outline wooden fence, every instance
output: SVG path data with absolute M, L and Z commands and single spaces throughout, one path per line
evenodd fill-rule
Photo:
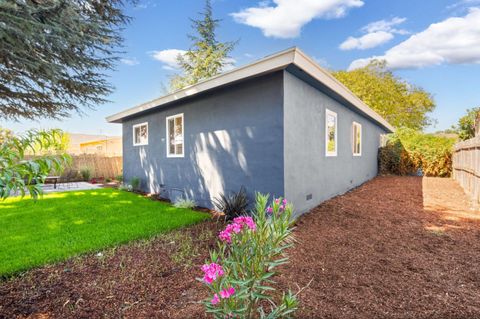
M 475 206 L 478 207 L 480 203 L 480 136 L 458 143 L 454 146 L 453 159 L 453 177 L 462 187 L 471 198 Z
M 100 178 L 98 177 L 113 178 L 122 174 L 122 156 L 112 157 L 106 157 L 93 154 L 85 154 L 83 155 L 72 155 L 72 163 L 69 169 L 75 170 L 79 171 L 83 169 L 89 169 L 91 172 L 92 177 Z

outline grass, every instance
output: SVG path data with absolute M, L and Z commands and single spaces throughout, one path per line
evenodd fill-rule
M 185 209 L 176 208 L 167 203 L 151 200 L 136 194 L 112 189 L 56 193 L 47 195 L 35 202 L 29 198 L 10 198 L 0 203 L 0 276 L 5 277 L 38 266 L 67 259 L 72 256 L 109 247 L 137 239 L 146 238 L 184 226 L 196 223 L 208 218 L 208 214 Z

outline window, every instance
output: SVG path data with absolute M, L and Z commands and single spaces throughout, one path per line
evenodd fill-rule
M 337 114 L 327 109 L 326 112 L 326 156 L 337 156 Z
M 148 143 L 148 123 L 142 123 L 133 126 L 133 145 L 136 146 L 143 145 L 147 145 Z
M 361 142 L 362 144 L 362 127 L 360 123 L 354 122 L 352 124 L 352 135 L 353 133 L 352 140 L 352 145 L 353 155 L 356 156 L 361 156 L 362 147 Z
M 184 157 L 184 120 L 183 113 L 177 115 L 171 116 L 166 118 L 167 134 L 167 157 Z

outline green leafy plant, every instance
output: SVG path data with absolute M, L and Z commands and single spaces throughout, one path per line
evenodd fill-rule
M 367 66 L 347 71 L 338 71 L 332 72 L 333 76 L 342 83 L 364 102 L 388 121 L 392 125 L 397 128 L 403 127 L 420 130 L 435 122 L 429 115 L 435 108 L 435 102 L 432 95 L 423 89 L 395 75 L 389 68 L 385 60 L 373 60 Z
M 130 184 L 133 190 L 138 191 L 140 188 L 141 181 L 140 178 L 136 177 L 132 177 L 130 181 Z
M 249 200 L 245 188 L 242 186 L 238 192 L 229 194 L 229 195 L 222 194 L 218 197 L 214 198 L 213 202 L 217 210 L 225 214 L 226 220 L 231 220 L 237 216 L 246 215 L 249 204 Z
M 381 174 L 389 173 L 399 175 L 412 175 L 420 171 L 427 176 L 450 177 L 452 170 L 452 150 L 456 140 L 453 138 L 431 134 L 426 134 L 415 130 L 407 129 L 398 129 L 395 133 L 390 135 L 386 146 L 379 149 L 379 167 Z
M 129 192 L 133 191 L 133 187 L 131 185 L 123 183 L 121 183 L 118 187 L 119 190 L 126 191 L 131 191 Z
M 471 109 L 467 109 L 467 114 L 459 119 L 457 125 L 451 127 L 457 132 L 460 139 L 463 140 L 467 140 L 475 136 L 475 120 L 479 117 L 480 113 L 480 107 L 476 107 Z
M 83 180 L 88 182 L 88 180 L 89 182 L 92 176 L 92 173 L 90 168 L 82 168 L 80 171 L 80 175 L 81 175 Z
M 123 183 L 123 175 L 117 175 L 115 178 L 115 180 L 121 183 L 122 181 Z
M 184 208 L 191 209 L 197 206 L 195 201 L 193 199 L 186 197 L 188 198 L 184 198 L 180 197 L 176 199 L 174 203 L 174 206 L 178 208 Z
M 40 131 L 38 130 L 31 130 L 20 136 L 8 135 L 4 136 L 0 145 L 0 198 L 5 199 L 14 194 L 18 193 L 24 196 L 28 192 L 32 198 L 37 199 L 43 192 L 42 188 L 46 178 L 51 171 L 62 172 L 65 166 L 69 164 L 71 159 L 68 155 L 61 152 L 59 144 L 63 132 L 59 130 Z
M 210 290 L 211 296 L 203 302 L 207 312 L 218 318 L 278 318 L 291 316 L 298 307 L 297 296 L 290 291 L 284 292 L 280 298 L 272 286 L 276 268 L 288 262 L 286 249 L 293 246 L 292 230 L 294 221 L 292 218 L 293 206 L 280 198 L 276 199 L 267 207 L 269 195 L 257 194 L 255 210 L 252 217 L 244 216 L 236 217 L 219 235 L 218 249 L 210 252 L 210 260 L 202 266 L 203 278 L 199 278 Z M 267 304 L 271 305 L 268 310 L 263 309 Z

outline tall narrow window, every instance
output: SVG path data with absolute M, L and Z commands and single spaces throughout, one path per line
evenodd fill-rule
M 362 146 L 362 127 L 360 123 L 354 122 L 352 124 L 352 132 L 353 136 L 352 137 L 352 141 L 353 155 L 356 156 L 361 156 Z
M 171 116 L 166 118 L 167 134 L 167 157 L 184 157 L 184 120 L 183 113 L 177 115 Z
M 337 156 L 337 114 L 327 109 L 326 112 L 326 156 Z
M 148 123 L 146 122 L 144 123 L 138 124 L 133 126 L 133 144 L 134 146 L 147 145 L 148 143 Z

